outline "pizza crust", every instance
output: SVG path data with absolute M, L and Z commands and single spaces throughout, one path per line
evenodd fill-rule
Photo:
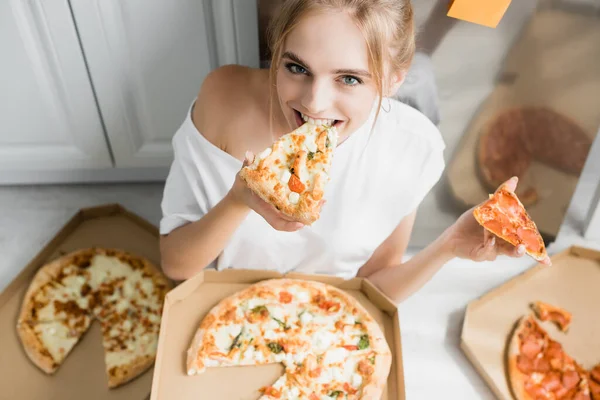
M 319 217 L 319 213 L 315 203 L 319 203 L 313 199 L 311 193 L 305 193 L 301 195 L 298 204 L 294 205 L 290 203 L 287 197 L 283 193 L 272 189 L 265 181 L 265 170 L 254 170 L 245 168 L 240 171 L 240 176 L 246 183 L 251 190 L 255 193 L 264 201 L 271 204 L 282 213 L 306 225 L 310 225 L 316 221 Z
M 524 382 L 527 376 L 519 370 L 517 366 L 517 357 L 520 352 L 520 342 L 519 335 L 525 330 L 525 324 L 532 316 L 524 316 L 519 319 L 513 332 L 509 344 L 507 354 L 507 370 L 510 387 L 516 400 L 535 400 L 525 391 Z
M 58 368 L 58 365 L 48 351 L 44 347 L 35 333 L 29 324 L 25 322 L 19 322 L 17 325 L 17 333 L 23 345 L 24 351 L 31 361 L 40 369 L 48 374 L 54 374 Z
M 112 368 L 108 372 L 108 384 L 109 388 L 115 388 L 124 384 L 132 380 L 146 371 L 154 364 L 154 357 L 146 356 L 142 356 L 136 358 L 126 366 L 120 366 Z

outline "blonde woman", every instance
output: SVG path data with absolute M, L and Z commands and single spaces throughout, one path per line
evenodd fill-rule
M 185 280 L 207 267 L 261 269 L 337 275 L 345 278 L 365 276 L 395 301 L 400 302 L 422 286 L 450 259 L 457 257 L 491 261 L 499 254 L 522 256 L 523 249 L 510 247 L 487 235 L 468 211 L 427 247 L 408 261 L 403 260 L 419 204 L 439 178 L 444 168 L 444 144 L 437 128 L 419 111 L 388 97 L 401 86 L 414 54 L 413 10 L 408 0 L 287 0 L 272 22 L 270 40 L 272 59 L 270 70 L 254 69 L 238 66 L 225 66 L 212 71 L 202 84 L 197 98 L 173 140 L 175 158 L 165 186 L 160 227 L 162 263 L 166 274 L 175 280 Z M 290 220 L 253 194 L 237 176 L 246 158 L 270 146 L 274 140 L 302 124 L 305 119 L 324 120 L 336 126 L 339 137 L 320 220 L 310 227 Z

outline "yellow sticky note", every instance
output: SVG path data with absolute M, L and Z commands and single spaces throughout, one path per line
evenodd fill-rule
M 495 28 L 502 18 L 512 0 L 454 0 L 450 3 L 447 15 L 451 17 L 474 23 L 490 27 Z

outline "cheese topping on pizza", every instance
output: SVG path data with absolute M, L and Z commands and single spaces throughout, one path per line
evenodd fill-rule
M 283 136 L 255 157 L 251 164 L 243 168 L 240 175 L 247 183 L 250 188 L 264 200 L 272 204 L 282 212 L 296 218 L 302 222 L 309 224 L 318 219 L 320 202 L 324 195 L 325 186 L 329 180 L 329 171 L 331 166 L 334 150 L 337 145 L 338 137 L 336 128 L 332 127 L 316 125 L 307 122 L 295 130 Z
M 287 372 L 270 386 L 263 388 L 261 400 L 274 399 L 318 399 L 329 398 L 360 399 L 375 398 L 375 394 L 380 394 L 387 378 L 391 362 L 391 353 L 381 329 L 365 309 L 354 299 L 337 288 L 317 282 L 287 279 L 275 279 L 259 283 L 223 300 L 211 310 L 201 323 L 188 350 L 188 375 L 202 374 L 207 367 L 282 363 Z
M 18 333 L 29 357 L 45 372 L 53 374 L 95 319 L 101 323 L 106 367 L 110 387 L 115 387 L 139 375 L 153 363 L 156 352 L 164 296 L 171 285 L 158 270 L 146 260 L 118 250 L 88 249 L 66 255 L 40 269 L 34 278 L 25 297 L 17 326 Z

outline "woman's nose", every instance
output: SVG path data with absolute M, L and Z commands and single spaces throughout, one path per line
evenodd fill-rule
M 331 102 L 332 96 L 331 89 L 327 87 L 327 85 L 321 82 L 313 81 L 307 86 L 302 98 L 301 103 L 308 113 L 317 117 L 322 117 L 321 113 L 328 109 L 329 105 Z

